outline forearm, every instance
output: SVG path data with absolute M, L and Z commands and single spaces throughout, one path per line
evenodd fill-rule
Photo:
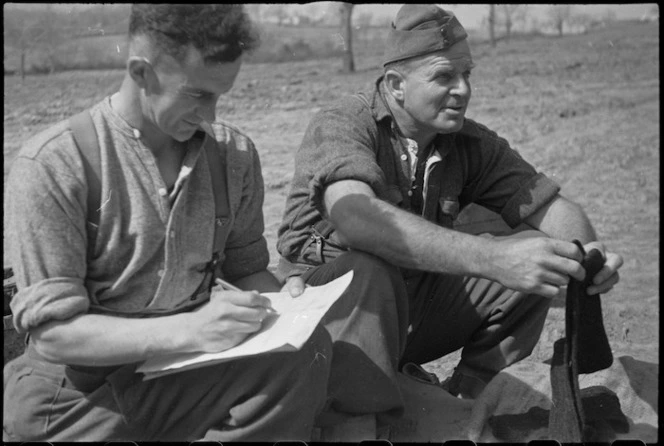
M 330 218 L 341 238 L 349 247 L 371 253 L 401 267 L 444 273 L 483 276 L 488 268 L 486 254 L 493 243 L 492 240 L 478 237 L 441 227 L 389 204 L 377 198 L 359 194 L 351 194 L 343 197 L 336 201 L 330 212 Z
M 187 321 L 187 313 L 151 318 L 132 319 L 106 315 L 84 314 L 65 321 L 50 321 L 30 331 L 30 342 L 41 356 L 52 362 L 77 365 L 100 366 L 118 365 L 142 361 L 155 356 L 177 353 L 197 351 L 195 339 L 187 328 L 191 326 Z
M 553 238 L 561 240 L 570 241 L 576 239 L 585 244 L 597 240 L 596 233 L 588 217 L 581 207 L 581 206 L 561 196 L 559 196 L 527 219 L 526 222 Z

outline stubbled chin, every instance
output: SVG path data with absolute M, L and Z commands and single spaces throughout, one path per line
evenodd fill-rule
M 445 133 L 457 132 L 463 127 L 464 121 L 464 117 L 460 117 L 457 119 L 446 119 L 440 127 Z

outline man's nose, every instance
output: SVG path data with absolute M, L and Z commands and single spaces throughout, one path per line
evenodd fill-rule
M 205 103 L 200 105 L 197 109 L 197 115 L 205 121 L 209 123 L 214 122 L 216 115 L 216 102 L 217 104 L 216 97 L 214 100 L 210 100 L 205 102 Z
M 453 93 L 454 93 L 460 96 L 466 96 L 470 94 L 471 89 L 469 80 L 463 75 L 458 75 L 456 84 L 453 88 Z

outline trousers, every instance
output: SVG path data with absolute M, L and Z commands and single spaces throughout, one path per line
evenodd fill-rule
M 348 253 L 342 262 L 310 272 L 307 277 L 310 284 L 321 284 L 354 270 L 354 278 L 347 290 L 331 307 L 305 346 L 299 352 L 262 355 L 177 373 L 147 381 L 135 372 L 136 364 L 118 367 L 109 372 L 95 373 L 93 368 L 78 368 L 46 362 L 30 354 L 31 349 L 5 366 L 3 436 L 8 441 L 189 441 L 193 440 L 242 441 L 311 440 L 313 428 L 326 428 L 365 414 L 386 414 L 399 417 L 404 405 L 397 379 L 397 368 L 406 343 L 408 305 L 405 287 L 396 268 L 374 257 L 360 253 Z
M 302 276 L 308 284 L 317 285 L 328 282 L 351 269 L 355 270 L 353 282 L 347 291 L 361 301 L 360 307 L 387 301 L 395 303 L 387 307 L 396 309 L 397 315 L 387 314 L 395 322 L 398 334 L 399 358 L 374 358 L 376 364 L 383 368 L 383 376 L 394 376 L 386 367 L 396 365 L 398 371 L 407 362 L 423 364 L 462 349 L 461 358 L 455 373 L 478 380 L 485 384 L 502 369 L 530 355 L 540 337 L 551 301 L 546 298 L 509 289 L 496 282 L 481 278 L 424 272 L 405 274 L 398 268 L 373 255 L 350 250 L 325 263 L 309 268 Z M 393 322 L 379 323 L 381 317 L 377 312 L 376 319 L 362 329 L 354 331 L 355 336 L 365 333 L 366 339 L 354 339 L 351 344 L 366 350 L 368 357 L 374 357 L 376 353 L 370 350 L 377 337 L 393 336 Z M 505 237 L 529 237 L 546 236 L 539 231 L 526 230 Z M 364 389 L 350 387 L 348 391 L 360 395 L 373 387 L 369 386 Z M 332 334 L 344 338 L 342 330 Z
M 80 368 L 46 362 L 30 354 L 30 350 L 7 364 L 4 369 L 3 441 L 191 441 L 195 440 L 240 441 L 310 440 L 316 416 L 324 408 L 331 355 L 330 335 L 319 327 L 300 351 L 252 357 L 177 373 L 146 381 L 142 381 L 142 374 L 135 373 L 136 365 L 119 366 L 109 373 L 95 373 L 93 368 Z
M 349 417 L 373 414 L 379 416 L 398 417 L 403 413 L 404 403 L 397 376 L 399 362 L 406 345 L 408 304 L 405 287 L 397 268 L 374 256 L 361 252 L 345 252 L 335 262 L 311 269 L 302 276 L 306 283 L 313 286 L 321 285 L 337 278 L 352 270 L 354 274 L 353 279 L 346 290 L 325 315 L 321 323 L 330 335 L 333 343 L 327 403 L 316 423 L 320 428 L 340 423 Z

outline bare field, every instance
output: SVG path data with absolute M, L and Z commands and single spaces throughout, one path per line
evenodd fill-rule
M 477 67 L 472 74 L 473 94 L 468 116 L 489 126 L 508 139 L 524 157 L 561 184 L 565 196 L 584 205 L 600 237 L 612 251 L 621 253 L 625 260 L 619 286 L 603 297 L 604 322 L 615 354 L 626 354 L 659 363 L 659 248 L 660 162 L 659 33 L 658 24 L 621 24 L 585 35 L 558 38 L 536 37 L 499 44 L 496 49 L 480 43 L 472 46 Z M 280 64 L 245 64 L 232 91 L 219 102 L 219 116 L 238 125 L 254 139 L 261 155 L 266 191 L 265 211 L 266 231 L 273 265 L 277 261 L 276 234 L 292 172 L 294 154 L 311 115 L 337 97 L 368 87 L 380 73 L 378 54 L 356 56 L 358 72 L 348 75 L 340 74 L 341 60 L 331 59 Z M 123 71 L 57 73 L 50 76 L 29 76 L 23 85 L 18 77 L 4 77 L 4 176 L 22 141 L 56 121 L 72 115 L 119 88 Z M 550 358 L 552 342 L 563 333 L 564 319 L 560 302 L 556 302 L 550 313 L 544 335 L 532 356 L 536 361 Z M 448 374 L 457 355 L 426 365 L 442 377 Z

